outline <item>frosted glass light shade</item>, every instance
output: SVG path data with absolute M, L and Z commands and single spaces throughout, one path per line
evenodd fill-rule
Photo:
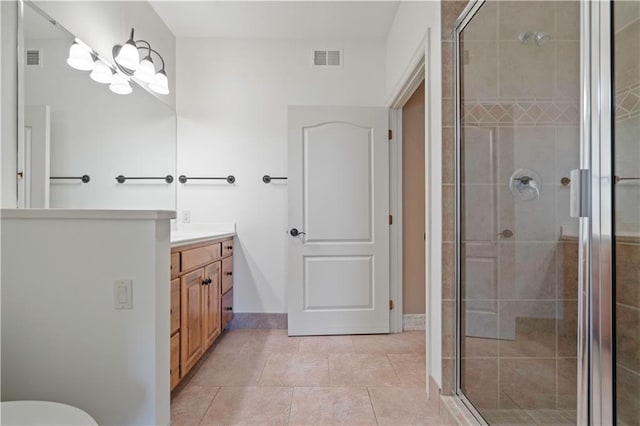
M 143 82 L 148 84 L 152 83 L 156 81 L 156 76 L 155 67 L 152 60 L 150 56 L 147 56 L 141 61 L 137 70 L 135 71 L 134 76 Z
M 115 59 L 121 66 L 130 70 L 137 70 L 140 63 L 140 59 L 138 50 L 133 41 L 129 40 L 122 46 Z
M 91 79 L 99 83 L 106 84 L 110 84 L 113 80 L 113 73 L 110 67 L 100 60 L 96 60 L 93 70 L 90 75 Z
M 122 74 L 118 73 L 113 74 L 113 78 L 109 88 L 113 93 L 124 95 L 129 94 L 133 91 L 132 90 L 128 78 Z
M 169 94 L 168 81 L 165 71 L 162 70 L 155 74 L 155 81 L 149 84 L 149 89 L 159 94 L 164 95 Z
M 90 52 L 84 47 L 80 45 L 75 41 L 71 46 L 69 50 L 69 55 L 67 59 L 67 64 L 73 68 L 78 70 L 85 71 L 93 70 L 94 62 Z

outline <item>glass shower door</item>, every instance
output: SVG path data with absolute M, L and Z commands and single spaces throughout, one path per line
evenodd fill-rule
M 616 340 L 615 373 L 617 393 L 615 401 L 616 423 L 620 425 L 640 425 L 640 2 L 613 2 L 613 26 L 612 30 L 614 71 L 613 75 L 614 115 L 613 126 L 614 175 L 614 231 L 615 265 L 614 281 L 615 291 L 615 320 Z
M 458 297 L 459 322 L 458 339 L 458 392 L 470 406 L 490 424 L 575 424 L 577 403 L 578 247 L 579 220 L 569 216 L 571 171 L 580 167 L 580 3 L 572 1 L 488 1 L 477 3 L 459 23 L 456 32 L 457 107 Z

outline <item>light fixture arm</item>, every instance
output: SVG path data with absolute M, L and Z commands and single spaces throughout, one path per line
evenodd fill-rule
M 135 43 L 137 48 L 141 50 L 143 49 L 147 49 L 149 57 L 151 53 L 155 53 L 160 59 L 162 64 L 161 70 L 165 70 L 165 62 L 161 54 L 151 47 L 150 43 L 148 41 L 144 40 L 135 40 L 134 43 Z M 142 43 L 146 44 L 146 47 L 138 47 L 137 45 L 138 43 Z

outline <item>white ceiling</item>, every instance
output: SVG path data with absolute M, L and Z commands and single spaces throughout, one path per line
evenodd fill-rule
M 150 3 L 176 37 L 205 37 L 230 38 L 342 40 L 347 39 L 381 39 L 385 38 L 395 16 L 399 2 L 395 1 L 173 1 L 151 0 Z

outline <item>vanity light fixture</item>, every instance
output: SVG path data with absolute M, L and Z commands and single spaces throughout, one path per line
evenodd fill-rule
M 131 29 L 130 37 L 124 45 L 115 45 L 112 50 L 113 57 L 117 67 L 125 76 L 134 77 L 142 82 L 147 84 L 149 89 L 156 93 L 163 95 L 169 94 L 168 81 L 165 69 L 165 63 L 163 58 L 157 51 L 153 49 L 148 41 L 144 40 L 134 40 L 134 28 Z M 161 62 L 161 68 L 157 72 L 152 57 L 152 53 L 158 56 Z M 139 50 L 146 54 L 141 61 Z
M 90 75 L 91 79 L 99 83 L 108 84 L 112 83 L 113 79 L 113 70 L 106 64 L 100 60 L 96 60 L 94 64 L 93 69 Z
M 123 74 L 119 72 L 114 72 L 112 82 L 110 83 L 109 88 L 112 92 L 117 94 L 124 95 L 132 93 L 132 89 L 129 83 L 128 77 Z
M 69 48 L 69 55 L 67 59 L 67 64 L 73 68 L 78 70 L 85 71 L 89 71 L 93 69 L 94 65 L 94 60 L 91 51 L 84 46 L 80 44 L 76 41 Z

